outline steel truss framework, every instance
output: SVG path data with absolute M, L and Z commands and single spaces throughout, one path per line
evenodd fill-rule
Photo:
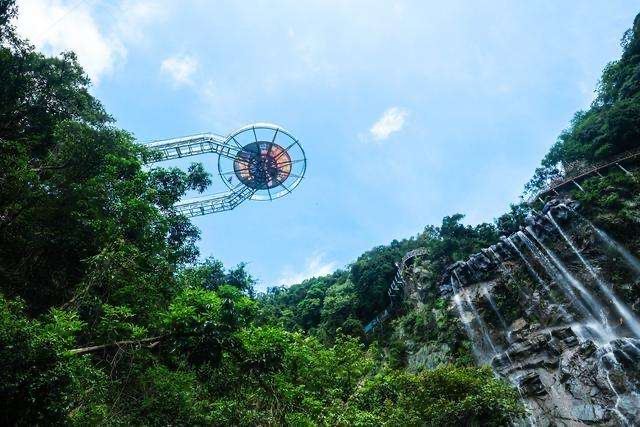
M 226 136 L 208 133 L 157 141 L 144 145 L 156 153 L 155 157 L 146 164 L 150 164 L 187 157 L 208 154 L 218 154 L 218 172 L 223 182 L 229 188 L 228 192 L 188 199 L 175 204 L 176 211 L 188 217 L 193 217 L 231 210 L 246 200 L 272 200 L 286 195 L 299 185 L 306 171 L 306 157 L 301 145 L 289 132 L 276 125 L 265 123 L 256 123 L 239 129 Z

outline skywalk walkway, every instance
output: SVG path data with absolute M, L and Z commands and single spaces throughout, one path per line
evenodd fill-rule
M 364 332 L 368 334 L 385 321 L 393 312 L 393 311 L 402 298 L 405 282 L 403 278 L 405 263 L 409 260 L 415 257 L 424 255 L 428 252 L 426 248 L 417 248 L 417 249 L 407 252 L 399 264 L 397 264 L 398 269 L 394 278 L 388 290 L 388 294 L 390 299 L 390 303 L 384 311 L 376 316 L 375 318 L 364 327 Z
M 530 205 L 539 201 L 545 204 L 545 197 L 552 195 L 558 195 L 560 190 L 572 185 L 578 187 L 581 191 L 585 191 L 580 184 L 580 182 L 595 175 L 602 177 L 602 172 L 610 168 L 617 167 L 629 175 L 632 175 L 630 171 L 622 165 L 631 161 L 640 159 L 640 147 L 638 149 L 627 151 L 604 161 L 587 167 L 570 176 L 561 178 L 552 182 L 545 188 L 530 198 L 528 202 Z

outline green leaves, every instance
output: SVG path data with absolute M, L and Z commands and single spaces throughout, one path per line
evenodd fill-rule
M 441 227 L 429 227 L 420 236 L 376 248 L 364 254 L 348 269 L 286 289 L 274 289 L 258 303 L 252 298 L 255 281 L 242 263 L 229 270 L 212 258 L 196 265 L 198 229 L 186 218 L 176 214 L 172 206 L 188 191 L 202 192 L 212 181 L 200 163 L 192 164 L 186 172 L 175 168 L 143 170 L 142 161 L 155 155 L 136 144 L 131 134 L 116 128 L 100 104 L 88 91 L 89 81 L 72 52 L 53 58 L 44 57 L 16 36 L 9 20 L 16 14 L 13 1 L 0 3 L 0 284 L 0 420 L 1 424 L 244 425 L 318 424 L 367 425 L 477 421 L 483 418 L 500 421 L 518 412 L 512 393 L 482 371 L 460 371 L 452 368 L 416 375 L 381 367 L 381 353 L 360 343 L 362 325 L 387 304 L 386 290 L 396 270 L 395 264 L 407 251 L 425 245 L 431 250 L 426 276 L 434 281 L 442 264 L 469 254 L 496 237 L 493 225 L 464 226 L 461 214 L 445 218 Z M 428 322 L 446 330 L 445 307 L 438 301 L 436 316 L 430 310 L 414 320 L 414 329 Z M 629 114 L 620 116 L 600 125 L 620 129 L 628 127 Z M 404 356 L 404 343 L 397 340 L 398 366 Z M 301 329 L 315 331 L 317 337 L 290 331 Z M 631 93 L 635 87 L 624 84 L 619 93 Z
M 150 336 L 146 327 L 136 324 L 134 312 L 128 306 L 115 306 L 108 304 L 102 304 L 101 308 L 102 314 L 94 330 L 94 341 L 107 343 L 124 340 L 134 339 L 141 339 Z
M 214 363 L 220 359 L 223 343 L 231 331 L 229 326 L 222 323 L 223 300 L 214 292 L 201 289 L 191 289 L 187 288 L 177 295 L 171 304 L 164 320 L 166 330 L 174 349 L 184 353 L 189 361 L 196 364 L 210 361 Z
M 103 376 L 86 358 L 66 358 L 65 353 L 75 340 L 75 336 L 84 326 L 75 313 L 55 309 L 41 321 L 31 320 L 25 317 L 23 304 L 18 301 L 11 302 L 0 296 L 0 422 L 7 425 L 40 423 L 45 424 L 62 423 L 70 411 L 81 402 L 90 400 L 93 396 L 92 391 L 98 392 L 103 383 Z
M 354 400 L 360 409 L 369 411 L 377 416 L 380 424 L 385 425 L 412 424 L 416 423 L 435 426 L 448 425 L 505 425 L 524 413 L 517 392 L 502 381 L 494 378 L 490 368 L 461 368 L 445 365 L 432 370 L 424 371 L 416 375 L 391 371 L 382 371 L 366 381 L 356 394 Z
M 542 168 L 537 169 L 532 180 L 525 186 L 525 192 L 532 195 L 560 175 L 560 164 L 566 173 L 571 174 L 581 167 L 602 161 L 615 155 L 637 147 L 637 142 L 640 137 L 640 30 L 638 15 L 635 20 L 633 28 L 624 34 L 621 44 L 624 50 L 621 58 L 608 64 L 604 69 L 596 91 L 596 98 L 588 110 L 576 113 L 568 129 L 562 132 L 558 139 L 542 162 Z
M 216 290 L 225 285 L 229 285 L 246 294 L 252 296 L 254 291 L 253 287 L 255 283 L 255 279 L 246 271 L 246 266 L 243 262 L 234 268 L 226 270 L 221 262 L 213 258 L 209 258 L 200 263 L 183 268 L 180 272 L 178 279 L 182 286 L 185 286 L 210 290 Z

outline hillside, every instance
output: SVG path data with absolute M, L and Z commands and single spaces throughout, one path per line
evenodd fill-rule
M 199 230 L 173 207 L 187 191 L 204 191 L 211 182 L 202 165 L 195 163 L 187 169 L 142 166 L 153 153 L 136 143 L 131 134 L 119 128 L 89 90 L 90 81 L 72 52 L 48 58 L 15 34 L 15 1 L 0 2 L 0 241 L 0 421 L 6 425 L 506 425 L 514 423 L 628 425 L 639 424 L 640 339 L 640 177 L 637 159 L 583 178 L 579 185 L 531 205 L 521 202 L 492 223 L 466 225 L 458 212 L 406 239 L 371 249 L 342 270 L 286 288 L 278 286 L 258 295 L 246 264 L 229 267 L 214 259 L 200 260 L 197 245 Z M 592 107 L 576 115 L 526 187 L 527 196 L 536 194 L 556 179 L 640 146 L 640 14 L 622 40 L 624 55 L 606 67 Z M 405 253 L 423 247 L 422 255 L 406 262 L 402 295 L 390 308 L 390 316 L 366 334 L 363 327 L 390 306 L 388 288 Z
M 557 193 L 546 192 L 547 200 L 538 200 L 538 194 L 554 183 L 581 173 L 627 152 L 639 152 L 638 123 L 640 51 L 640 18 L 636 18 L 634 25 L 622 38 L 623 56 L 605 67 L 593 104 L 587 111 L 577 112 L 569 128 L 561 134 L 524 191 L 533 204 L 519 203 L 492 224 L 462 226 L 460 213 L 445 218 L 439 227 L 430 226 L 412 239 L 372 249 L 344 270 L 331 276 L 312 279 L 288 289 L 273 289 L 262 299 L 268 304 L 263 318 L 292 330 L 304 330 L 328 343 L 338 329 L 383 350 L 385 364 L 417 373 L 445 364 L 492 364 L 497 374 L 517 386 L 527 406 L 531 423 L 546 425 L 557 419 L 590 424 L 633 424 L 640 422 L 637 396 L 639 373 L 635 367 L 639 359 L 640 263 L 635 254 L 640 254 L 640 218 L 637 155 L 619 166 L 615 164 L 581 178 L 578 185 L 561 186 Z M 427 254 L 410 261 L 404 272 L 405 282 L 402 303 L 393 305 L 393 314 L 368 335 L 361 329 L 390 303 L 387 293 L 402 254 L 418 247 L 425 248 Z M 590 367 L 588 372 L 575 371 L 584 364 Z

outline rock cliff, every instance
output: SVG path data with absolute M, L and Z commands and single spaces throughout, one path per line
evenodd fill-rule
M 517 387 L 530 413 L 527 423 L 537 425 L 640 425 L 640 344 L 639 295 L 640 261 L 620 243 L 580 215 L 579 205 L 574 201 L 556 199 L 546 204 L 543 210 L 528 217 L 518 232 L 501 238 L 501 242 L 447 268 L 438 283 L 436 293 L 450 303 L 448 309 L 455 317 L 471 343 L 474 356 L 479 363 L 490 364 L 496 373 Z M 411 294 L 428 298 L 428 292 L 420 287 L 420 265 L 415 265 Z M 409 357 L 421 357 L 419 351 Z

